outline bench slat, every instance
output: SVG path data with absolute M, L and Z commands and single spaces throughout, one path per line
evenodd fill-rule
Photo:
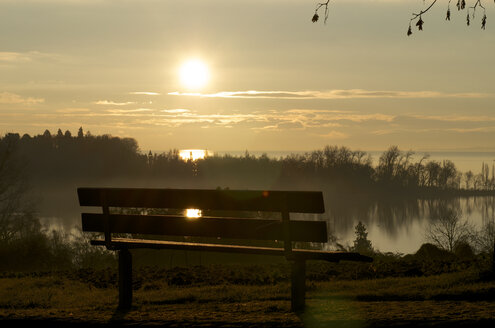
M 152 234 L 157 235 L 188 236 L 217 237 L 239 239 L 272 240 L 284 240 L 282 225 L 282 221 L 270 219 L 211 218 L 207 217 L 193 219 L 181 216 L 139 215 L 109 214 L 110 231 L 115 233 Z M 313 242 L 328 242 L 326 221 L 304 221 L 290 220 L 290 236 L 292 241 Z M 82 213 L 82 231 L 105 232 L 105 222 L 103 214 L 89 213 Z
M 192 208 L 206 210 L 261 211 L 269 211 L 278 212 L 285 211 L 299 213 L 325 213 L 322 193 L 311 191 L 274 191 L 252 190 L 211 190 L 189 189 L 154 189 L 132 188 L 77 188 L 80 206 L 102 206 L 101 196 L 103 191 L 105 195 L 106 205 L 113 207 L 169 208 L 185 209 Z
M 267 255 L 284 256 L 285 252 L 283 248 L 257 247 L 247 246 L 212 244 L 192 243 L 168 241 L 161 241 L 134 239 L 119 238 L 114 238 L 111 245 L 118 249 L 146 248 L 155 249 L 171 249 L 197 251 L 226 252 L 233 253 Z M 324 260 L 332 262 L 337 262 L 345 260 L 350 261 L 372 262 L 372 258 L 353 252 L 331 251 L 308 250 L 300 249 L 293 249 L 291 255 L 295 259 L 300 258 L 306 260 Z M 106 245 L 104 240 L 91 240 L 92 245 L 102 246 Z

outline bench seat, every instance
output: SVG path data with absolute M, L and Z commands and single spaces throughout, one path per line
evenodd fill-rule
M 248 254 L 276 256 L 286 256 L 286 252 L 283 248 L 261 247 L 252 246 L 230 245 L 204 243 L 186 242 L 168 241 L 144 239 L 120 238 L 112 238 L 111 244 L 110 248 L 117 249 L 136 249 L 140 248 L 157 249 L 169 249 L 176 250 L 199 251 L 222 252 Z M 372 258 L 354 252 L 336 251 L 328 251 L 300 249 L 292 249 L 292 256 L 294 260 L 300 259 L 313 260 L 323 260 L 331 262 L 348 261 L 357 261 L 370 262 Z M 89 242 L 96 246 L 107 246 L 105 239 L 96 239 Z

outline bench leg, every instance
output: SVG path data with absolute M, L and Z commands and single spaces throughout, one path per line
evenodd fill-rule
M 305 260 L 296 260 L 291 262 L 291 310 L 295 312 L 300 312 L 304 310 L 305 304 Z
M 123 310 L 127 310 L 131 308 L 132 304 L 132 259 L 131 252 L 127 249 L 120 250 L 118 255 L 119 269 L 119 309 Z

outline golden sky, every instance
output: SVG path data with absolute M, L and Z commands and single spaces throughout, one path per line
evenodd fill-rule
M 39 134 L 48 129 L 54 134 L 59 128 L 76 134 L 79 127 L 92 133 L 137 138 L 142 151 L 178 148 L 206 148 L 212 150 L 315 150 L 327 145 L 341 145 L 364 150 L 381 150 L 397 144 L 401 149 L 426 150 L 495 150 L 495 6 L 492 1 L 485 1 L 487 20 L 486 30 L 481 29 L 482 11 L 478 9 L 470 27 L 465 25 L 466 13 L 453 7 L 451 22 L 444 21 L 448 2 L 440 0 L 424 17 L 423 32 L 413 28 L 413 35 L 406 37 L 411 13 L 423 8 L 423 0 L 332 0 L 327 24 L 311 22 L 316 2 L 312 0 L 197 0 L 183 1 L 159 0 L 0 0 L 0 134 L 11 132 Z M 205 65 L 208 74 L 203 85 L 186 85 L 180 67 L 191 58 Z

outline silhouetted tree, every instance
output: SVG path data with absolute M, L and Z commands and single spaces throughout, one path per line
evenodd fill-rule
M 439 182 L 439 177 L 441 169 L 441 166 L 439 162 L 433 161 L 429 161 L 425 166 L 426 174 L 427 176 L 426 181 L 426 185 L 430 187 L 434 187 L 438 186 Z
M 483 189 L 488 190 L 492 187 L 491 185 L 493 179 L 490 179 L 490 170 L 488 164 L 484 163 L 482 163 L 481 174 L 481 178 Z
M 354 241 L 354 245 L 351 250 L 361 253 L 366 254 L 372 253 L 373 252 L 373 248 L 371 242 L 368 238 L 367 239 L 368 233 L 364 224 L 360 221 L 359 221 L 357 225 L 355 227 L 355 232 L 356 238 Z
M 0 144 L 0 242 L 5 243 L 25 232 L 31 225 L 34 220 L 30 206 L 30 202 L 24 198 L 28 189 L 27 181 L 23 163 L 20 161 L 18 149 L 20 141 L 19 134 L 10 133 L 5 135 Z
M 414 153 L 412 151 L 404 152 L 400 151 L 397 146 L 392 146 L 380 156 L 378 166 L 376 172 L 378 181 L 383 184 L 393 188 L 402 187 L 414 187 L 418 186 L 419 175 L 417 170 L 422 167 L 412 163 L 411 160 Z
M 441 206 L 437 215 L 433 217 L 426 231 L 426 239 L 439 247 L 452 252 L 458 243 L 470 243 L 473 236 L 473 228 L 467 221 L 463 221 L 462 219 L 460 210 L 449 208 L 446 206 Z
M 464 178 L 465 176 L 465 181 L 466 189 L 470 189 L 471 188 L 471 184 L 473 180 L 474 175 L 472 171 L 470 170 L 466 172 L 465 171 Z
M 457 181 L 457 170 L 454 163 L 452 161 L 448 160 L 444 160 L 440 169 L 440 171 L 438 175 L 438 187 L 445 189 L 450 188 L 457 188 L 459 187 Z

